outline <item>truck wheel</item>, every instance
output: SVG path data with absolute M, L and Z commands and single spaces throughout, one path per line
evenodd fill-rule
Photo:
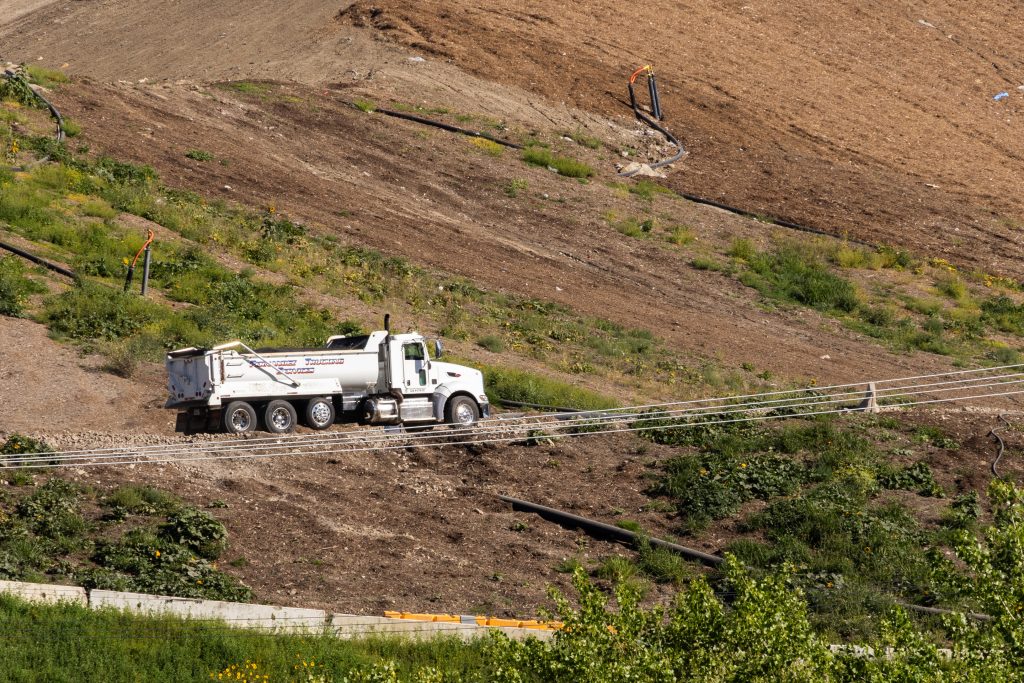
M 297 419 L 297 414 L 295 409 L 288 401 L 280 400 L 273 400 L 268 403 L 264 412 L 264 423 L 267 430 L 272 433 L 279 434 L 288 433 L 293 431 L 296 425 Z
M 450 424 L 463 425 L 467 426 L 476 423 L 479 419 L 480 415 L 478 406 L 474 400 L 467 396 L 456 396 L 449 401 L 445 410 L 445 421 Z
M 309 427 L 316 430 L 321 430 L 326 429 L 334 423 L 335 417 L 335 411 L 333 403 L 329 398 L 312 398 L 307 404 L 305 412 L 305 424 Z
M 244 434 L 249 433 L 255 430 L 257 419 L 256 413 L 254 409 L 249 403 L 242 401 L 235 401 L 228 404 L 223 413 L 223 425 L 225 432 L 232 434 Z

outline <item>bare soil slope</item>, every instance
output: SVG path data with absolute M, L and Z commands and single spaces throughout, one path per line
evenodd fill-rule
M 482 287 L 566 304 L 579 312 L 654 331 L 687 361 L 714 357 L 732 368 L 751 361 L 777 375 L 826 381 L 857 381 L 869 377 L 895 377 L 949 366 L 947 359 L 926 354 L 910 356 L 887 353 L 877 342 L 853 333 L 811 310 L 767 311 L 758 306 L 759 295 L 734 280 L 690 267 L 690 254 L 621 235 L 602 217 L 610 209 L 624 216 L 636 210 L 635 198 L 617 196 L 604 184 L 615 177 L 607 168 L 588 186 L 521 163 L 510 154 L 497 159 L 474 149 L 464 138 L 357 111 L 344 103 L 352 95 L 290 85 L 262 98 L 240 99 L 222 92 L 175 85 L 129 87 L 82 83 L 62 91 L 57 99 L 85 126 L 85 138 L 95 149 L 110 150 L 120 157 L 152 164 L 169 184 L 256 206 L 271 204 L 349 241 L 469 278 Z M 707 207 L 666 199 L 658 210 L 698 231 L 698 239 L 749 235 L 762 240 L 773 228 Z M 529 197 L 509 198 L 502 189 L 512 178 L 528 179 Z M 183 157 L 194 146 L 208 151 L 226 163 L 194 162 Z
M 826 6 L 811 2 L 699 3 L 685 5 L 659 0 L 625 4 L 599 0 L 570 4 L 533 0 L 499 8 L 466 1 L 297 3 L 213 3 L 190 0 L 172 3 L 52 3 L 25 14 L 25 2 L 0 13 L 0 35 L 8 58 L 70 64 L 71 71 L 110 80 L 271 77 L 317 84 L 356 79 L 417 94 L 461 90 L 464 72 L 547 97 L 534 105 L 543 110 L 562 103 L 605 114 L 625 115 L 625 76 L 647 61 L 658 66 L 669 123 L 692 151 L 672 176 L 672 186 L 866 239 L 909 245 L 929 256 L 946 255 L 984 269 L 1020 275 L 1016 260 L 1022 219 L 1020 130 L 1024 106 L 1021 16 L 1012 3 L 988 0 L 965 7 L 954 2 L 895 4 L 878 1 Z M 417 78 L 403 72 L 407 55 L 373 45 L 373 35 L 426 55 L 431 64 Z M 1011 95 L 998 103 L 992 97 L 1003 90 Z

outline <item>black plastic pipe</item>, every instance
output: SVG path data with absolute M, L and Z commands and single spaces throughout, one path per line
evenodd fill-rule
M 579 528 L 591 536 L 615 540 L 638 546 L 645 540 L 652 546 L 667 549 L 691 560 L 699 561 L 709 566 L 718 566 L 725 560 L 721 557 L 706 553 L 657 538 L 647 538 L 625 529 L 541 505 L 499 494 L 499 499 L 510 504 L 516 509 L 533 513 L 567 528 Z
M 419 123 L 435 127 L 452 132 L 472 137 L 477 137 L 486 139 L 497 144 L 516 149 L 523 149 L 523 145 L 498 138 L 486 133 L 463 128 L 430 119 L 392 110 L 377 108 L 373 111 L 389 116 Z
M 45 260 L 26 251 L 8 244 L 0 242 L 0 249 L 3 249 L 48 269 L 72 279 L 78 278 L 73 271 Z

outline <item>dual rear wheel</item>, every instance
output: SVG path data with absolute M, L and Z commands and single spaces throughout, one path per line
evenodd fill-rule
M 270 401 L 261 407 L 263 427 L 270 433 L 281 434 L 293 432 L 298 423 L 298 412 L 295 405 L 288 401 L 279 399 Z M 251 404 L 245 401 L 233 401 L 227 405 L 223 412 L 222 421 L 225 432 L 233 434 L 246 434 L 256 430 L 258 422 L 257 409 Z M 335 409 L 331 399 L 324 397 L 317 397 L 300 404 L 306 426 L 316 430 L 326 429 L 335 422 Z

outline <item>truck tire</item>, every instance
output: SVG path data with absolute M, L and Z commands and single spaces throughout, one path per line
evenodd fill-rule
M 332 400 L 328 398 L 318 397 L 308 400 L 304 414 L 304 420 L 306 425 L 311 428 L 317 430 L 327 429 L 335 422 L 335 409 Z
M 267 405 L 264 412 L 264 424 L 268 432 L 279 434 L 287 433 L 291 432 L 295 429 L 297 421 L 297 412 L 292 404 L 284 400 L 272 400 Z
M 242 401 L 234 401 L 229 403 L 223 412 L 223 423 L 224 431 L 231 434 L 244 434 L 253 432 L 256 428 L 257 418 L 255 410 L 249 403 Z
M 450 424 L 466 426 L 474 424 L 479 420 L 480 414 L 479 408 L 477 404 L 470 396 L 460 395 L 450 399 L 445 409 L 445 422 Z

